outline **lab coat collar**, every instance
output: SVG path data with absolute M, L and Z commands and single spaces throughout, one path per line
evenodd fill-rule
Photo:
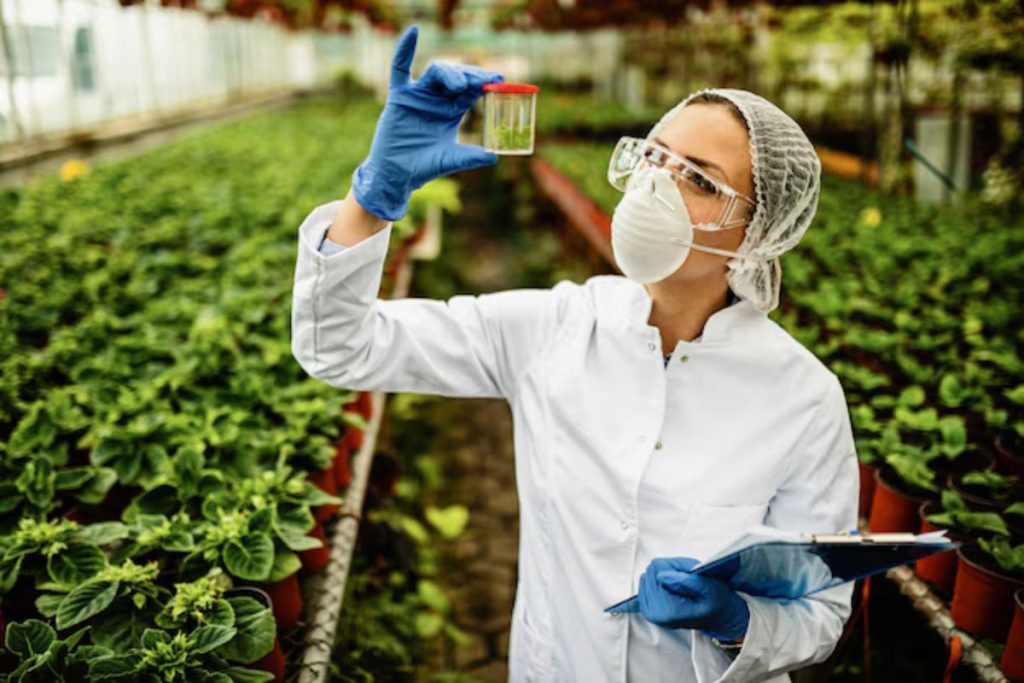
M 681 345 L 696 343 L 703 345 L 727 343 L 741 338 L 754 329 L 768 316 L 764 312 L 758 311 L 748 300 L 740 299 L 731 305 L 725 307 L 712 314 L 706 322 L 699 342 L 679 341 Z M 629 327 L 649 336 L 652 331 L 657 332 L 657 328 L 647 322 L 654 302 L 642 284 L 620 276 L 627 289 L 630 300 L 628 323 Z

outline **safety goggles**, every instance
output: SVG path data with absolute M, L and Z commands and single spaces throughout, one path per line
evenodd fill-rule
M 651 168 L 661 169 L 670 175 L 679 189 L 695 228 L 706 230 L 722 230 L 748 223 L 753 214 L 755 203 L 752 199 L 738 192 L 723 182 L 710 176 L 698 165 L 651 140 L 624 136 L 618 142 L 609 162 L 607 178 L 612 186 L 624 192 L 632 187 L 639 172 Z

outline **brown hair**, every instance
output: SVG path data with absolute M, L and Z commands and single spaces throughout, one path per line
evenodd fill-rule
M 694 96 L 687 104 L 688 107 L 691 104 L 719 104 L 727 106 L 734 117 L 743 124 L 749 135 L 750 131 L 749 126 L 744 116 L 735 104 L 727 98 L 719 94 L 708 92 L 703 92 Z

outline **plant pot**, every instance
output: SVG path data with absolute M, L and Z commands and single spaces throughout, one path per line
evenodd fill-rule
M 298 625 L 302 610 L 302 600 L 298 580 L 298 571 L 282 580 L 272 583 L 260 584 L 259 587 L 267 593 L 271 601 L 275 619 L 279 629 L 285 629 L 292 628 Z
M 286 663 L 279 639 L 275 637 L 273 646 L 270 651 L 257 661 L 244 666 L 268 672 L 274 676 L 273 683 L 280 683 L 284 681 Z M 224 594 L 228 597 L 242 595 L 252 597 L 265 606 L 273 608 L 272 600 L 265 590 L 252 586 L 243 586 L 230 589 Z
M 351 458 L 351 453 L 349 445 L 346 439 L 340 439 L 337 443 L 333 464 L 336 484 L 336 489 L 335 493 L 346 490 L 350 486 L 352 481 Z
M 326 493 L 333 495 L 337 494 L 337 477 L 333 461 L 332 464 L 328 469 L 314 471 L 309 474 L 309 479 L 312 484 Z M 315 520 L 319 523 L 325 522 L 337 514 L 340 506 L 333 504 L 326 504 L 313 507 L 312 512 Z
M 1003 473 L 1016 476 L 1024 481 L 1024 447 L 1016 443 L 1004 433 L 997 435 L 994 441 L 996 465 L 996 469 Z
M 921 493 L 911 493 L 902 489 L 892 480 L 897 478 L 880 467 L 875 473 L 875 487 L 868 527 L 873 532 L 915 532 L 920 526 L 918 510 L 921 504 L 932 499 Z
M 1001 661 L 1001 668 L 1005 676 L 1012 681 L 1024 681 L 1024 589 L 1015 591 L 1014 598 L 1014 614 Z
M 860 489 L 859 498 L 859 516 L 866 517 L 870 516 L 871 506 L 875 489 L 875 476 L 876 468 L 862 462 L 858 461 Z
M 951 609 L 951 616 L 958 627 L 979 637 L 986 637 L 1002 641 L 1006 635 L 1013 617 L 1014 604 L 1013 597 L 1014 591 L 1024 587 L 1024 579 L 1009 576 L 996 569 L 987 567 L 984 553 L 977 546 L 967 546 L 956 550 L 959 560 Z
M 952 474 L 947 477 L 947 487 L 959 495 L 970 509 L 982 512 L 993 512 L 1000 513 L 1015 500 L 1024 500 L 1024 486 L 1018 485 L 1010 487 L 1004 500 L 998 500 L 988 497 L 977 488 L 966 485 L 962 482 L 962 474 Z
M 319 572 L 329 563 L 330 557 L 330 549 L 322 526 L 318 520 L 308 535 L 321 541 L 323 545 L 319 548 L 311 549 L 298 552 L 304 571 L 311 573 Z
M 957 554 L 951 551 L 947 551 L 932 555 L 915 563 L 915 573 L 923 580 L 930 584 L 943 595 L 948 596 L 952 594 L 956 577 L 958 563 Z M 920 525 L 919 533 L 925 533 L 941 529 L 926 519 L 926 515 L 941 511 L 941 507 L 934 502 L 927 502 L 920 505 L 919 509 Z M 964 543 L 965 539 L 955 534 L 947 533 L 949 540 Z
M 364 417 L 367 422 L 372 418 L 373 413 L 372 394 L 369 392 L 363 391 L 365 392 L 360 392 L 355 403 L 356 411 Z
M 343 437 L 352 453 L 358 452 L 364 441 L 365 435 L 363 431 L 351 425 L 347 425 L 344 437 Z

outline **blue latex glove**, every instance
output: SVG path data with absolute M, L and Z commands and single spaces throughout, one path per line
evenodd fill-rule
M 745 635 L 749 621 L 749 609 L 744 599 L 731 589 L 721 580 L 690 573 L 690 569 L 698 564 L 697 560 L 688 557 L 654 558 L 641 577 L 638 592 L 640 611 L 647 620 L 664 627 L 699 629 L 711 636 L 723 641 L 735 640 Z
M 410 193 L 428 181 L 443 175 L 495 163 L 498 156 L 478 146 L 457 144 L 456 139 L 457 129 L 464 114 L 483 93 L 482 85 L 503 81 L 501 74 L 466 65 L 431 63 L 420 79 L 411 83 L 410 75 L 419 29 L 411 25 L 399 38 L 392 63 L 389 92 L 383 111 L 379 119 L 369 155 L 354 172 L 352 188 L 356 199 L 367 211 L 381 218 L 393 221 L 405 216 Z

